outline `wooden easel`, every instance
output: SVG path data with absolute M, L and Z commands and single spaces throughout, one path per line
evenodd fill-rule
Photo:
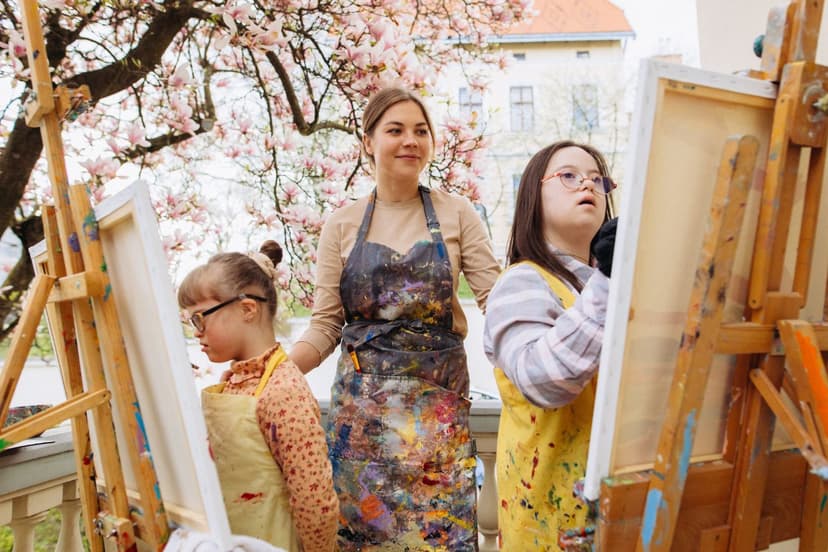
M 807 292 L 818 212 L 823 185 L 828 137 L 824 104 L 828 102 L 828 68 L 813 63 L 824 0 L 798 0 L 771 12 L 764 44 L 761 70 L 751 76 L 780 82 L 776 103 L 751 272 L 746 322 L 722 325 L 722 311 L 745 201 L 756 158 L 757 144 L 752 136 L 729 140 L 723 153 L 701 258 L 699 262 L 654 469 L 602 484 L 598 550 L 739 552 L 765 549 L 772 542 L 800 537 L 800 550 L 828 551 L 828 484 L 812 470 L 828 476 L 828 380 L 820 351 L 828 351 L 828 325 L 797 320 Z M 737 366 L 722 461 L 690 465 L 690 456 L 713 353 L 737 354 Z M 782 270 L 802 149 L 811 148 L 792 291 L 781 291 Z M 800 451 L 769 452 L 775 417 L 782 423 Z M 793 409 L 782 400 L 783 391 L 797 407 Z
M 49 310 L 52 335 L 68 401 L 0 431 L 0 450 L 30 437 L 64 420 L 71 419 L 75 455 L 86 536 L 93 552 L 114 548 L 123 551 L 137 549 L 135 523 L 140 529 L 136 535 L 152 549 L 161 551 L 169 536 L 169 527 L 128 364 L 118 317 L 109 287 L 109 280 L 88 192 L 84 186 L 68 186 L 60 127 L 63 119 L 71 118 L 80 101 L 89 100 L 89 89 L 68 90 L 63 87 L 53 90 L 36 0 L 21 0 L 22 19 L 32 77 L 32 96 L 26 107 L 26 124 L 40 127 L 56 206 L 44 208 L 43 222 L 48 254 L 47 271 L 35 276 L 0 379 L 0 419 L 6 418 L 14 391 L 43 313 Z M 121 414 L 119 433 L 130 436 L 126 453 L 135 472 L 140 498 L 133 508 L 129 505 L 110 399 L 115 400 Z M 96 477 L 87 411 L 92 414 L 103 481 Z M 104 372 L 105 365 L 113 375 L 107 384 Z M 99 501 L 98 488 L 102 482 L 106 484 Z

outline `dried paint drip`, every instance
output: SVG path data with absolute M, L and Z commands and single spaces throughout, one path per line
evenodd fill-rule
M 76 232 L 72 232 L 68 237 L 69 245 L 71 250 L 76 253 L 80 252 L 80 245 L 78 237 Z
M 243 502 L 248 502 L 260 500 L 264 496 L 262 492 L 256 493 L 245 492 L 239 495 L 239 500 Z

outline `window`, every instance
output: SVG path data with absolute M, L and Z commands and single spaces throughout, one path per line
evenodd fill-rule
M 525 61 L 526 57 L 526 54 L 524 53 L 513 53 L 513 58 L 518 61 Z
M 575 85 L 572 94 L 573 118 L 572 122 L 573 126 L 576 130 L 588 131 L 599 127 L 598 101 L 597 86 L 593 84 Z
M 586 50 L 581 50 L 576 52 L 576 58 L 579 59 L 589 59 L 590 57 L 590 52 Z
M 459 107 L 461 116 L 471 119 L 474 113 L 478 118 L 480 118 L 482 114 L 483 102 L 482 92 L 478 90 L 461 87 L 459 90 Z
M 527 86 L 510 87 L 511 126 L 512 132 L 524 132 L 531 131 L 533 127 L 534 112 L 533 105 L 533 94 L 532 87 Z

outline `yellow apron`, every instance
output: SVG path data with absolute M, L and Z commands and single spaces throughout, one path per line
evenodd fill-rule
M 290 512 L 288 492 L 280 467 L 276 464 L 261 432 L 256 414 L 257 401 L 274 369 L 288 357 L 280 347 L 270 357 L 260 383 L 253 396 L 222 394 L 224 382 L 205 388 L 202 393 L 202 407 L 205 418 L 213 458 L 218 473 L 231 530 L 234 534 L 251 536 L 268 542 L 291 552 L 300 551 L 298 538 Z
M 499 368 L 494 368 L 495 376 L 502 402 L 497 445 L 496 479 L 499 499 L 498 518 L 503 550 L 559 551 L 559 532 L 585 529 L 587 506 L 573 495 L 576 481 L 584 477 L 595 395 L 595 377 L 572 403 L 560 408 L 544 409 L 531 404 Z M 567 309 L 575 303 L 575 296 L 559 279 L 534 263 L 526 262 L 541 274 Z

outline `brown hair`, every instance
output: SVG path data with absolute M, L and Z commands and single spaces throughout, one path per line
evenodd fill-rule
M 380 120 L 387 110 L 394 105 L 407 101 L 411 101 L 417 104 L 422 112 L 427 124 L 431 138 L 432 146 L 436 146 L 435 135 L 434 129 L 428 112 L 422 100 L 412 92 L 400 87 L 389 87 L 381 90 L 371 97 L 363 112 L 362 127 L 364 135 L 368 136 L 372 136 L 375 129 Z M 368 154 L 365 150 L 364 144 L 361 141 L 361 148 L 363 153 L 368 159 L 371 167 L 374 167 L 374 162 L 373 155 Z
M 522 174 L 515 203 L 514 219 L 507 247 L 507 266 L 527 259 L 537 263 L 558 277 L 568 282 L 580 292 L 582 287 L 576 276 L 564 266 L 555 254 L 551 252 L 544 239 L 543 222 L 543 209 L 541 191 L 541 181 L 547 169 L 548 164 L 553 155 L 564 148 L 577 147 L 589 154 L 596 161 L 600 175 L 609 177 L 609 168 L 602 154 L 594 147 L 567 140 L 553 143 L 538 152 L 531 158 Z M 612 217 L 613 209 L 611 199 L 608 194 L 604 219 L 606 221 Z
M 259 294 L 267 300 L 268 311 L 271 317 L 275 316 L 277 309 L 277 297 L 274 281 L 256 261 L 246 254 L 235 252 L 218 253 L 210 258 L 207 263 L 192 270 L 184 279 L 178 290 L 178 303 L 181 308 L 186 308 L 206 299 L 224 301 L 243 293 Z M 267 256 L 275 266 L 282 260 L 282 247 L 274 240 L 266 240 L 258 251 Z

